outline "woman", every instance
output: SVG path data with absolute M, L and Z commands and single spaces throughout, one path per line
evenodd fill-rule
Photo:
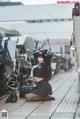
M 48 70 L 46 69 L 48 69 L 46 63 L 45 62 L 46 56 L 41 52 L 39 52 L 38 57 L 38 64 L 33 70 L 33 76 L 36 83 L 36 87 L 34 87 L 32 91 L 28 94 L 26 92 L 25 97 L 27 101 L 32 101 L 47 100 L 53 100 L 56 98 L 48 96 L 52 94 L 52 90 L 51 86 L 48 82 L 47 77 Z

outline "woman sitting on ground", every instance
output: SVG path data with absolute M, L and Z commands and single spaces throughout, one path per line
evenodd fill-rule
M 48 82 L 47 76 L 48 70 L 46 69 L 48 69 L 45 63 L 45 57 L 46 59 L 45 55 L 40 52 L 38 55 L 38 64 L 33 70 L 33 76 L 36 83 L 36 87 L 34 87 L 32 91 L 29 93 L 25 93 L 26 102 L 27 101 L 33 101 L 48 100 L 53 100 L 56 98 L 48 96 L 52 94 L 52 90 L 51 86 Z

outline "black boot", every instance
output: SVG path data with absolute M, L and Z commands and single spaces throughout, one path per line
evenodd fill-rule
M 5 102 L 6 103 L 11 103 L 11 102 L 13 95 L 9 95 Z
M 11 98 L 11 103 L 16 103 L 17 101 L 17 95 L 13 95 L 12 100 Z

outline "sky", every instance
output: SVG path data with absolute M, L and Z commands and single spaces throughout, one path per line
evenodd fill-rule
M 10 0 L 13 1 L 21 1 L 25 4 L 29 5 L 34 4 L 52 4 L 56 3 L 57 0 Z
M 10 0 L 12 1 L 16 2 L 15 1 L 17 2 L 20 1 L 27 5 L 42 4 L 54 4 L 58 2 L 56 1 L 72 1 L 70 2 L 75 1 L 73 2 L 79 1 L 80 3 L 80 0 Z

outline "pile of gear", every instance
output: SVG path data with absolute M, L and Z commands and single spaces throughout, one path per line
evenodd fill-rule
M 5 40 L 4 44 L 4 48 L 2 45 L 3 36 L 0 34 L 0 97 L 1 97 L 6 94 L 10 95 L 9 96 L 6 101 L 6 103 L 9 102 L 13 103 L 17 101 L 17 97 L 16 92 L 17 91 L 19 86 L 18 83 L 17 78 L 17 74 L 13 72 L 12 71 L 9 77 L 7 77 L 7 74 L 6 71 L 7 73 L 6 69 L 7 71 L 6 66 L 11 66 L 9 67 L 13 68 L 12 65 L 13 67 L 12 63 L 13 65 L 12 60 L 10 56 L 10 54 L 8 48 L 8 40 Z
M 7 80 L 9 81 L 7 81 L 8 93 L 9 95 L 6 100 L 6 103 L 16 103 L 17 101 L 17 94 L 19 86 L 19 84 L 17 80 L 17 75 L 14 71 L 8 78 Z
M 6 85 L 6 70 L 5 66 L 7 65 L 11 65 L 12 64 L 12 60 L 9 53 L 7 45 L 8 45 L 8 42 L 5 41 L 4 44 L 4 48 L 2 45 L 3 36 L 0 34 L 0 96 L 3 96 L 5 93 L 6 95 L 6 93 L 8 89 Z

